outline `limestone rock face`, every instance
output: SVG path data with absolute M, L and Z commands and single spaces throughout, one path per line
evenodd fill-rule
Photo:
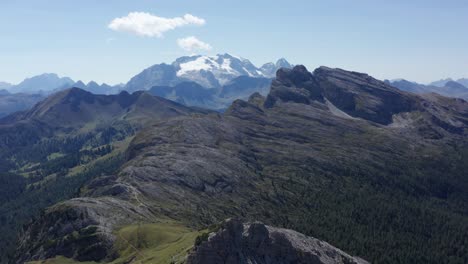
M 291 69 L 280 69 L 277 73 L 277 77 L 272 83 L 271 91 L 265 103 L 265 107 L 270 108 L 280 102 L 292 102 L 310 105 L 314 102 L 322 103 L 327 100 L 346 113 L 352 116 L 362 118 L 374 122 L 387 125 L 392 122 L 392 116 L 399 113 L 412 111 L 417 109 L 418 103 L 417 97 L 409 95 L 373 78 L 366 74 L 322 67 L 315 70 L 313 74 L 307 71 L 304 66 L 299 65 Z
M 187 264 L 216 264 L 220 263 L 233 264 L 253 263 L 262 264 L 274 264 L 297 263 L 318 264 L 347 263 L 364 264 L 368 262 L 356 257 L 351 256 L 327 243 L 311 237 L 306 236 L 293 230 L 283 229 L 268 226 L 258 222 L 252 223 L 243 223 L 238 220 L 229 220 L 224 223 L 222 227 L 218 232 L 210 234 L 208 240 L 201 243 L 188 258 Z

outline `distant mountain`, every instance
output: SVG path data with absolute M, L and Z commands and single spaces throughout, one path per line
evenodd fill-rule
M 428 86 L 414 82 L 408 81 L 403 79 L 400 79 L 391 81 L 387 80 L 385 81 L 386 83 L 395 87 L 403 91 L 405 91 L 419 94 L 432 92 L 432 91 Z
M 79 81 L 75 83 L 69 88 L 73 87 L 78 88 L 85 90 L 94 94 L 108 95 L 115 94 L 119 93 L 123 88 L 122 85 L 118 85 L 112 86 L 105 83 L 104 83 L 100 85 L 97 83 L 93 81 L 91 81 L 87 84 L 86 84 L 81 81 Z
M 249 60 L 227 54 L 211 56 L 200 56 L 182 57 L 176 60 L 173 64 L 176 70 L 176 74 L 178 78 L 190 80 L 198 83 L 207 88 L 213 88 L 221 86 L 227 83 L 238 76 L 265 77 L 261 71 L 249 61 Z
M 448 79 L 439 81 L 434 83 L 438 85 L 431 84 L 429 85 L 420 84 L 415 82 L 412 82 L 402 79 L 394 81 L 384 81 L 387 83 L 401 90 L 419 94 L 432 93 L 437 93 L 444 96 L 460 98 L 468 99 L 468 88 L 459 82 L 457 82 Z M 444 86 L 436 86 L 442 84 Z
M 8 89 L 13 93 L 37 93 L 41 92 L 45 93 L 49 93 L 53 91 L 70 87 L 75 82 L 71 78 L 67 77 L 59 77 L 57 74 L 51 73 L 44 74 L 25 79 L 24 81 L 17 85 L 12 86 Z
M 162 97 L 185 105 L 195 106 L 213 109 L 219 109 L 223 108 L 223 105 L 219 104 L 216 99 L 216 90 L 212 89 L 207 89 L 195 82 L 183 82 L 171 87 L 172 86 L 155 86 L 151 88 L 148 92 L 153 95 Z
M 55 74 L 45 74 L 26 79 L 19 84 L 9 87 L 9 91 L 13 93 L 20 93 L 49 95 L 72 87 L 79 88 L 94 94 L 109 95 L 116 94 L 124 90 L 130 92 L 150 90 L 151 94 L 160 96 L 188 106 L 194 106 L 216 110 L 224 110 L 236 99 L 246 99 L 253 93 L 257 92 L 263 95 L 268 93 L 271 80 L 275 75 L 276 71 L 281 68 L 292 68 L 291 64 L 284 58 L 280 59 L 275 63 L 268 63 L 259 68 L 252 64 L 249 60 L 227 54 L 213 56 L 187 56 L 176 59 L 172 64 L 158 64 L 148 68 L 134 77 L 125 85 L 120 84 L 112 86 L 105 83 L 101 84 L 92 81 L 87 84 L 81 81 L 74 82 L 71 78 L 65 77 L 61 78 Z M 16 110 L 25 110 L 25 107 L 20 107 Z M 5 114 L 10 112 L 6 110 Z
M 268 63 L 259 68 L 252 64 L 249 60 L 227 54 L 212 56 L 189 56 L 179 58 L 171 64 L 161 64 L 155 65 L 145 70 L 131 79 L 126 85 L 124 89 L 130 92 L 140 90 L 149 90 L 151 94 L 160 96 L 190 106 L 196 106 L 210 109 L 219 110 L 226 109 L 235 99 L 242 99 L 246 100 L 250 95 L 256 92 L 265 95 L 268 93 L 271 80 L 275 75 L 277 70 L 281 68 L 291 68 L 292 66 L 287 60 L 281 59 L 274 63 Z
M 259 68 L 252 64 L 249 60 L 227 54 L 221 54 L 214 56 L 200 56 L 202 55 L 181 57 L 171 64 L 161 64 L 155 65 L 145 70 L 131 79 L 125 86 L 125 90 L 131 92 L 139 90 L 148 90 L 154 86 L 174 86 L 180 83 L 187 82 L 194 82 L 208 89 L 219 88 L 240 76 L 247 76 L 257 78 L 273 78 L 276 71 L 281 67 L 290 67 L 291 65 L 284 59 L 279 60 L 276 64 L 267 64 Z
M 44 96 L 40 94 L 27 94 L 23 93 L 15 94 L 11 94 L 5 90 L 0 90 L 0 118 L 6 116 L 10 114 L 18 111 L 22 111 L 30 108 L 44 98 Z
M 5 82 L 0 82 L 0 90 L 9 90 L 7 89 L 11 88 L 12 84 Z
M 468 87 L 468 78 L 460 78 L 462 79 L 459 79 L 456 81 L 466 87 Z
M 267 63 L 263 65 L 260 69 L 260 70 L 264 76 L 271 77 L 271 78 L 275 76 L 277 70 L 281 68 L 291 68 L 293 67 L 286 59 L 282 58 L 275 63 Z
M 240 76 L 235 78 L 219 88 L 213 89 L 208 89 L 195 82 L 183 82 L 173 86 L 153 86 L 148 92 L 153 95 L 162 97 L 188 106 L 194 106 L 216 110 L 226 110 L 234 100 L 241 99 L 247 100 L 250 95 L 257 92 L 263 95 L 268 94 L 269 88 L 272 80 L 268 78 L 258 77 Z
M 70 77 L 59 77 L 57 74 L 49 73 L 44 74 L 25 79 L 24 81 L 17 85 L 13 85 L 0 82 L 0 90 L 5 89 L 13 93 L 43 94 L 48 95 L 56 92 L 75 87 L 88 91 L 95 94 L 104 94 L 102 95 L 118 94 L 122 90 L 124 85 L 122 84 L 112 86 L 105 83 L 101 84 L 101 85 L 93 81 L 86 84 L 81 81 L 74 82 Z
M 10 92 L 6 90 L 0 90 L 0 117 L 3 117 L 15 112 L 27 110 L 43 99 L 47 96 L 55 93 L 59 93 L 64 90 L 74 87 L 88 91 L 94 94 L 116 94 L 123 88 L 120 86 L 112 86 L 105 84 L 99 85 L 95 82 L 88 83 L 87 85 L 80 81 L 70 85 L 69 78 L 62 79 L 62 81 L 53 77 L 56 75 L 51 75 L 48 77 L 32 78 L 17 86 L 12 86 Z M 39 90 L 31 89 L 24 89 L 26 84 L 29 85 L 37 81 L 37 83 L 42 82 L 42 86 L 36 86 L 39 87 L 45 87 L 48 85 L 47 87 L 54 87 L 56 88 L 38 89 Z M 44 81 L 45 79 L 49 79 L 49 81 Z M 18 92 L 19 89 L 23 92 Z M 36 87 L 35 85 L 30 87 Z M 38 80 L 42 79 L 42 81 Z
M 225 99 L 232 102 L 237 99 L 243 99 L 245 100 L 249 98 L 249 96 L 257 92 L 262 95 L 266 96 L 269 92 L 272 79 L 260 77 L 261 78 L 256 78 L 248 76 L 239 76 L 221 87 L 219 94 L 219 97 Z
M 442 87 L 440 87 L 446 91 L 443 91 L 447 94 L 455 94 L 453 95 L 459 94 L 463 94 L 468 93 L 468 88 L 466 87 L 462 84 L 458 82 L 454 81 L 449 81 Z
M 429 84 L 429 86 L 443 87 L 449 82 L 454 80 L 451 78 L 447 78 L 445 79 L 440 79 L 442 80 L 435 81 Z
M 468 87 L 468 78 L 461 78 L 457 80 L 456 81 L 451 78 L 446 78 L 448 79 L 441 79 L 441 80 L 430 83 L 429 86 L 433 86 L 442 87 L 446 86 L 447 83 L 451 82 L 455 82 L 460 84 L 464 86 L 464 87 Z

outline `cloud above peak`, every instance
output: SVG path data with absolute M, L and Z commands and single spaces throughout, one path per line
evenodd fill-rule
M 193 36 L 190 36 L 185 38 L 179 39 L 177 41 L 178 46 L 183 49 L 187 51 L 191 51 L 202 50 L 207 51 L 212 49 L 212 47 L 209 43 L 204 42 Z
M 163 37 L 164 33 L 177 28 L 189 25 L 203 25 L 207 22 L 203 19 L 186 13 L 183 17 L 165 18 L 156 16 L 145 12 L 131 12 L 126 16 L 113 19 L 108 26 L 112 30 L 120 32 L 126 32 L 140 36 L 151 37 Z

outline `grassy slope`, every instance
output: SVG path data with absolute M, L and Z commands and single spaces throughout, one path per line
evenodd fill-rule
M 27 264 L 73 264 L 77 263 L 86 264 L 94 264 L 97 262 L 79 262 L 60 256 L 59 256 L 55 258 L 42 261 L 35 261 L 25 263 Z
M 159 223 L 157 224 L 138 224 L 124 227 L 117 232 L 117 240 L 115 244 L 116 249 L 120 254 L 120 258 L 112 262 L 114 264 L 126 263 L 127 260 L 134 259 L 135 263 L 182 263 L 185 259 L 187 252 L 194 244 L 196 237 L 202 233 L 191 230 L 181 225 L 172 223 Z
M 115 249 L 120 257 L 110 263 L 114 264 L 130 263 L 143 264 L 155 264 L 180 263 L 184 262 L 188 252 L 194 244 L 196 238 L 202 232 L 192 230 L 176 223 L 154 223 L 150 224 L 137 224 L 123 227 L 116 232 L 117 240 L 115 244 Z M 31 262 L 28 264 L 67 264 L 82 263 L 91 264 L 96 262 L 79 262 L 59 256 L 55 258 L 43 261 Z

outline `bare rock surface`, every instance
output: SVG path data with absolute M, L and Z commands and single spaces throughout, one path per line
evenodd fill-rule
M 366 264 L 368 262 L 356 257 L 351 256 L 327 243 L 291 230 L 272 227 L 258 222 L 250 223 L 243 223 L 238 220 L 229 220 L 224 223 L 219 231 L 210 234 L 207 240 L 202 242 L 188 257 L 187 264 L 246 264 L 250 263 L 263 264 L 286 264 L 290 263 L 303 264 L 336 264 L 340 263 L 347 264 Z

